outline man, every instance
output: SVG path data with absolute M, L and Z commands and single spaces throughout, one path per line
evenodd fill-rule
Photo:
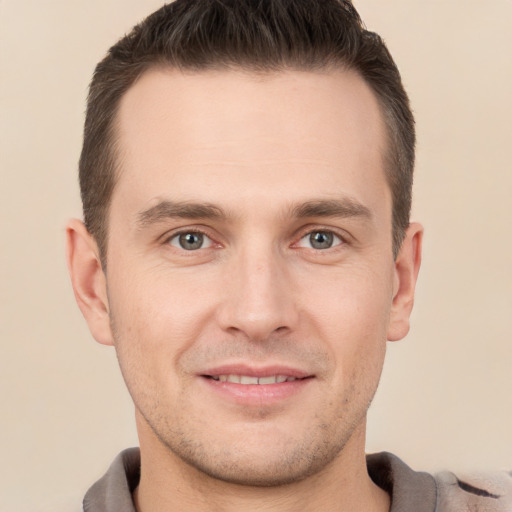
M 123 376 L 135 405 L 140 448 L 122 452 L 105 476 L 86 493 L 84 511 L 205 511 L 209 510 L 340 511 L 380 511 L 511 510 L 511 478 L 505 474 L 486 477 L 486 481 L 461 479 L 448 472 L 436 477 L 413 471 L 391 454 L 365 456 L 366 413 L 378 385 L 387 343 L 406 336 L 421 256 L 422 227 L 409 221 L 414 150 L 414 122 L 397 68 L 380 37 L 365 30 L 352 4 L 343 1 L 267 0 L 179 0 L 157 11 L 116 44 L 96 69 L 90 91 L 79 172 L 85 220 L 68 224 L 68 262 L 77 301 L 97 342 L 115 346 Z

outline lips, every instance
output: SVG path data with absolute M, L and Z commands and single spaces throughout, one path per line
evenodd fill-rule
M 199 380 L 205 388 L 208 401 L 220 399 L 222 403 L 244 407 L 238 410 L 240 414 L 245 414 L 256 409 L 260 411 L 263 406 L 268 413 L 268 407 L 277 407 L 279 411 L 282 406 L 293 403 L 294 397 L 303 396 L 307 389 L 312 389 L 313 384 L 316 380 L 314 375 L 300 368 L 279 364 L 268 364 L 264 366 L 241 364 L 228 364 L 210 368 L 198 374 Z
M 222 382 L 227 382 L 245 385 L 263 385 L 278 384 L 286 382 L 292 382 L 298 379 L 295 377 L 284 375 L 272 375 L 263 377 L 259 377 L 248 375 L 226 374 L 221 374 L 223 375 L 209 376 L 214 380 Z
M 210 391 L 224 400 L 247 407 L 259 407 L 281 404 L 304 391 L 314 380 L 315 375 L 300 369 L 281 365 L 271 365 L 263 367 L 243 365 L 225 365 L 209 369 L 198 375 Z
M 243 365 L 226 365 L 212 368 L 200 373 L 201 376 L 212 379 L 216 381 L 240 384 L 245 385 L 263 385 L 278 384 L 308 378 L 314 376 L 305 371 L 297 368 L 280 365 L 269 365 L 262 367 Z

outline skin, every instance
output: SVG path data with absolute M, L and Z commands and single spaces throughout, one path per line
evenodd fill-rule
M 399 340 L 407 333 L 420 257 L 422 227 L 412 223 L 397 259 L 392 255 L 391 194 L 384 175 L 385 131 L 377 100 L 361 78 L 349 71 L 314 73 L 295 71 L 258 75 L 237 71 L 214 71 L 184 74 L 175 70 L 150 70 L 123 96 L 117 121 L 121 172 L 111 201 L 106 275 L 101 267 L 97 246 L 79 220 L 68 224 L 68 261 L 77 301 L 97 342 L 115 346 L 122 372 L 134 402 L 142 457 L 141 481 L 134 498 L 139 511 L 178 510 L 380 511 L 389 510 L 389 497 L 369 480 L 364 457 L 366 413 L 377 387 L 385 355 L 386 340 Z M 226 373 L 296 372 L 308 378 L 281 386 L 221 385 L 207 377 L 227 367 Z M 201 246 L 187 251 L 182 244 L 186 235 Z

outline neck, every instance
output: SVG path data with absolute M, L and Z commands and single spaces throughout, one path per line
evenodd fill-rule
M 137 512 L 161 512 L 169 510 L 177 512 L 237 512 L 241 510 L 248 512 L 265 510 L 269 512 L 289 512 L 299 510 L 306 512 L 318 512 L 327 510 L 339 512 L 388 512 L 390 505 L 389 495 L 373 483 L 367 472 L 364 445 L 365 421 L 352 436 L 336 459 L 321 471 L 298 482 L 274 487 L 254 487 L 225 482 L 211 477 L 181 460 L 166 447 L 150 432 L 139 432 L 141 449 L 141 480 L 134 494 L 134 500 Z M 151 428 L 145 424 L 142 430 Z

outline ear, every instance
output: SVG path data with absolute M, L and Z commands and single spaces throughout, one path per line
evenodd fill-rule
M 81 221 L 74 219 L 68 222 L 66 229 L 66 235 L 67 263 L 76 300 L 93 336 L 100 344 L 113 345 L 113 338 L 110 325 L 109 308 L 105 274 L 102 267 L 97 244 Z
M 387 337 L 388 341 L 397 341 L 405 337 L 409 330 L 410 325 L 409 320 L 414 302 L 414 295 L 417 278 L 421 262 L 421 253 L 423 233 L 423 227 L 417 223 L 411 223 L 408 229 L 400 250 L 395 262 L 393 300 Z

